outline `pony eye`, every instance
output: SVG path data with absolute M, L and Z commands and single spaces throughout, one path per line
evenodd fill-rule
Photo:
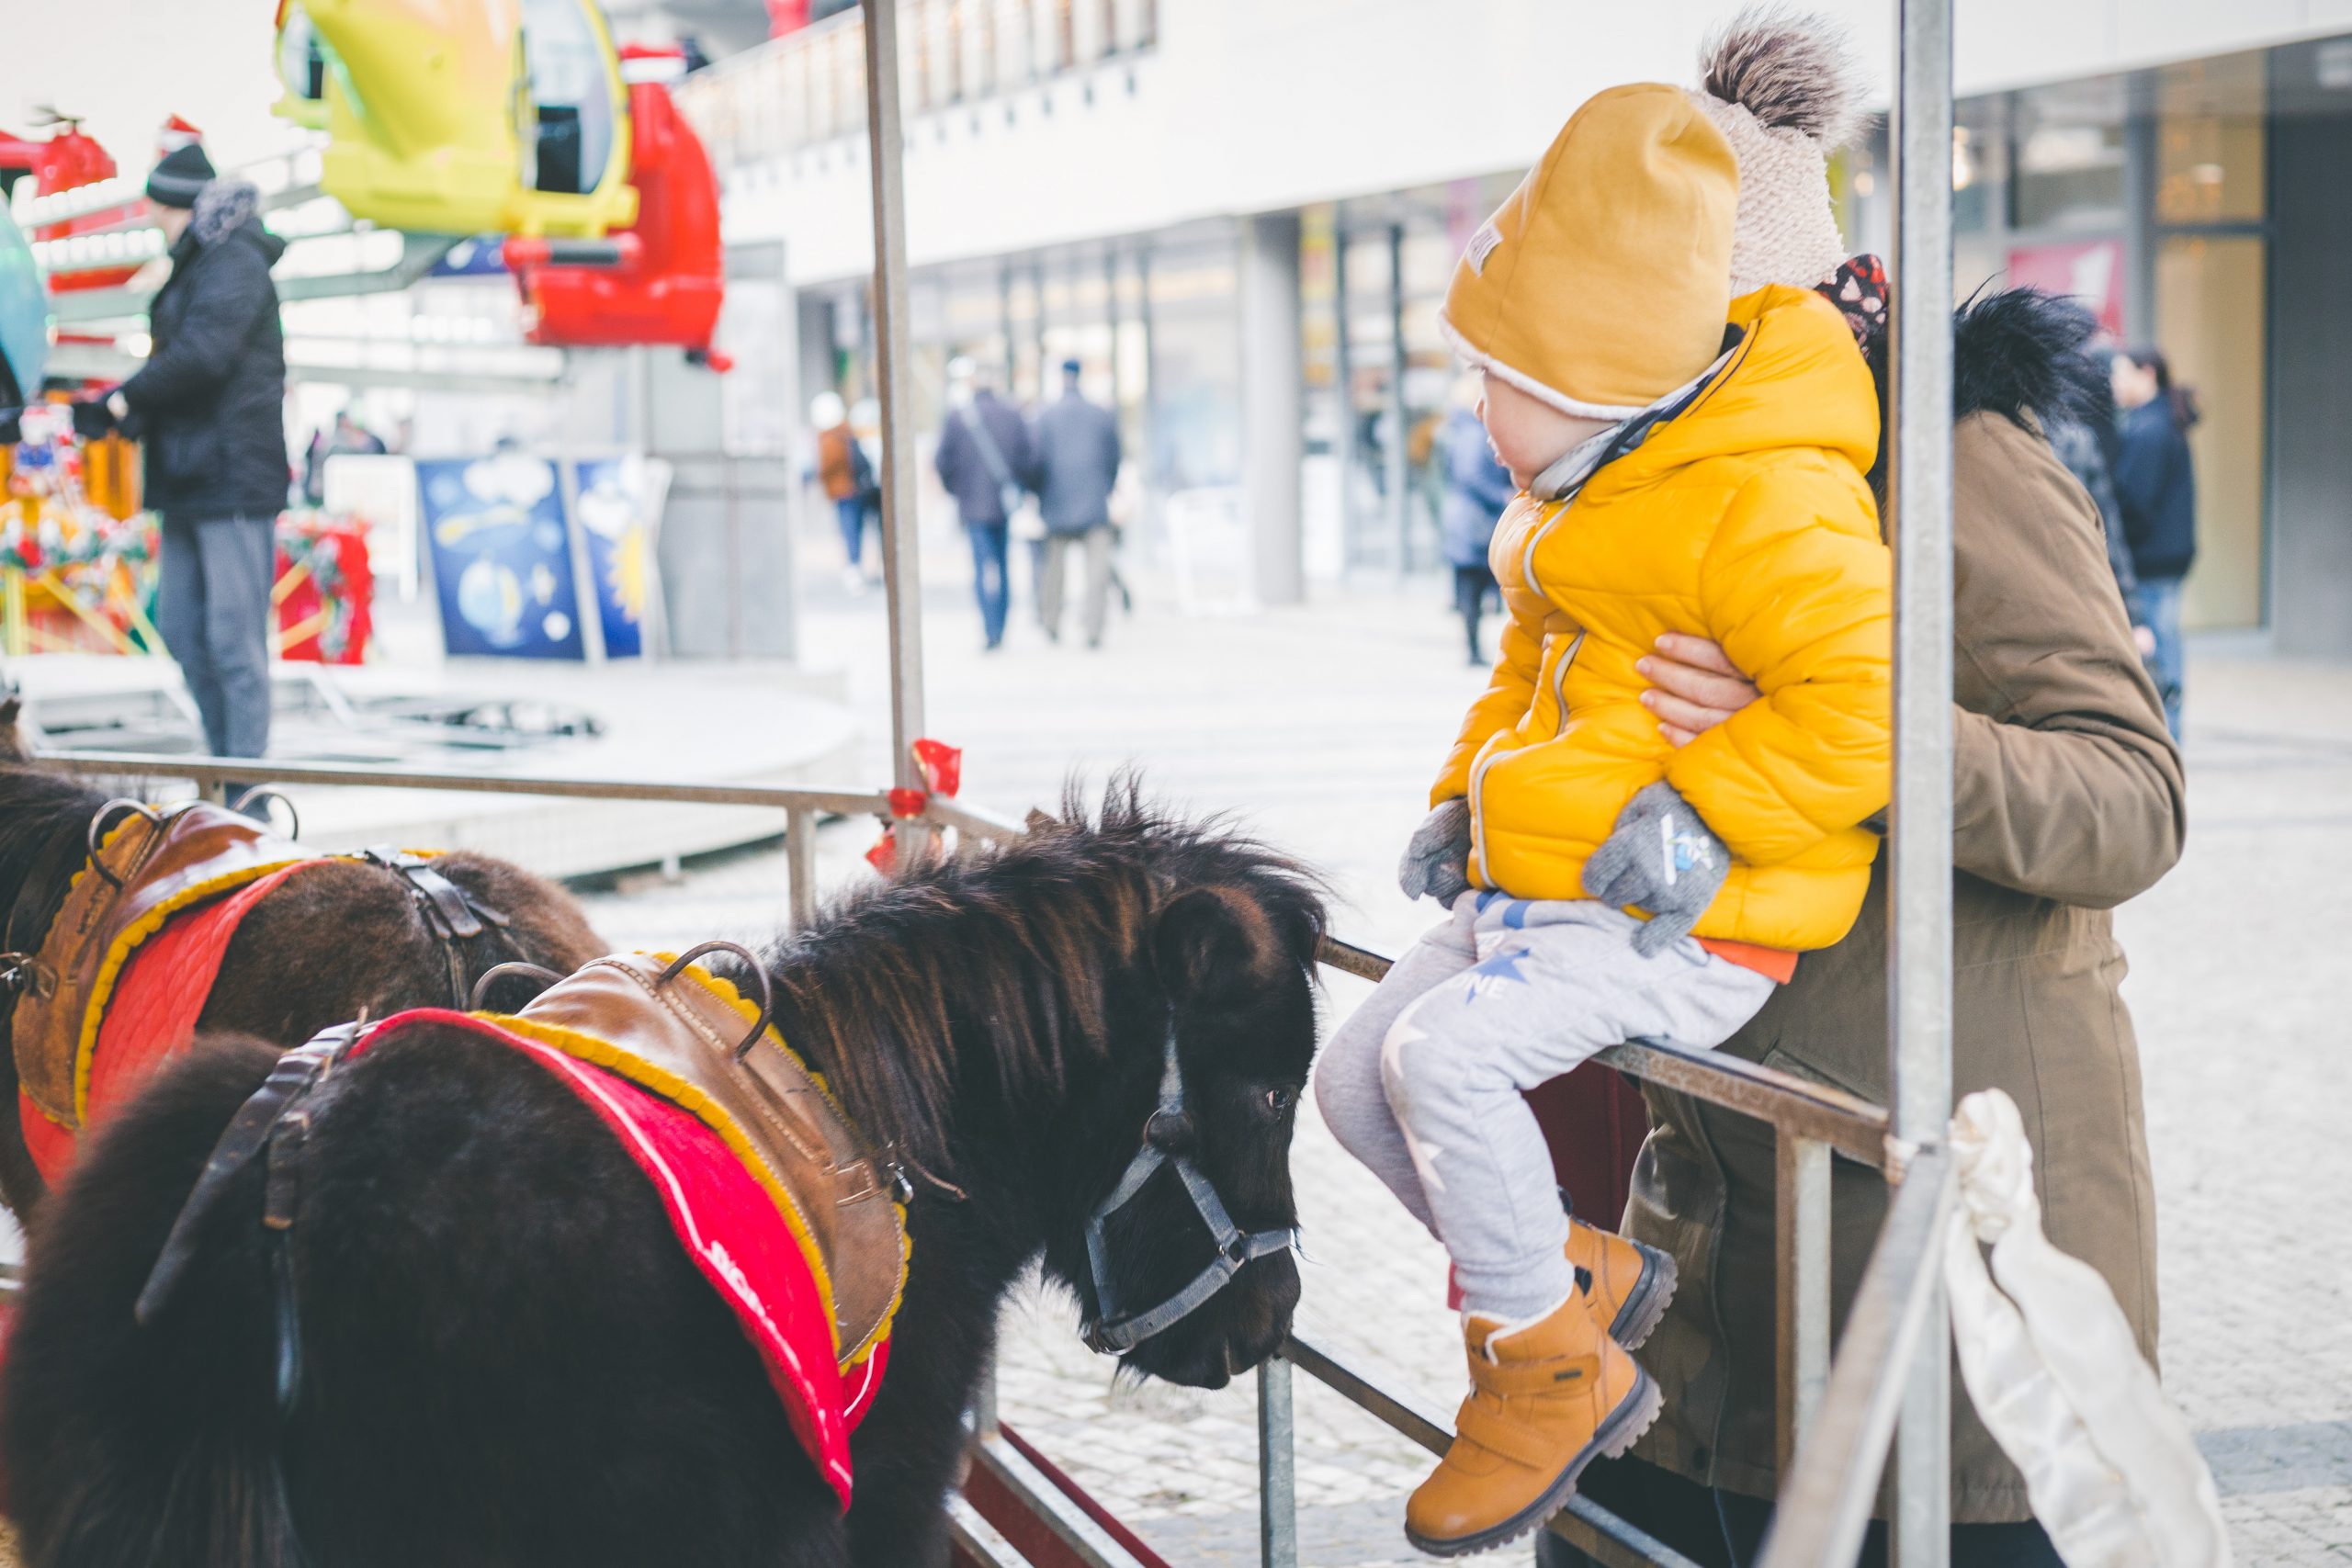
M 1264 1098 L 1271 1111 L 1277 1115 L 1283 1114 L 1291 1109 L 1295 1100 L 1295 1090 L 1286 1086 L 1278 1086 L 1268 1090 Z

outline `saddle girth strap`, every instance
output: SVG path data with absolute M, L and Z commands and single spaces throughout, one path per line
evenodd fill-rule
M 324 1030 L 306 1044 L 279 1057 L 261 1087 L 243 1104 L 219 1139 L 182 1207 L 134 1305 L 134 1318 L 146 1326 L 165 1308 L 197 1253 L 199 1232 L 233 1179 L 257 1158 L 266 1158 L 266 1180 L 262 1224 L 277 1238 L 292 1226 L 299 1201 L 298 1159 L 310 1121 L 303 1102 L 349 1049 L 363 1027 L 353 1021 Z M 280 1397 L 290 1398 L 286 1344 L 281 1331 Z
M 461 942 L 482 935 L 488 925 L 504 929 L 510 924 L 506 916 L 476 901 L 471 895 L 435 869 L 429 858 L 390 846 L 372 846 L 361 852 L 360 859 L 395 874 L 407 888 L 426 927 L 442 948 L 450 987 L 450 1008 L 463 1011 L 469 1006 L 472 978 Z

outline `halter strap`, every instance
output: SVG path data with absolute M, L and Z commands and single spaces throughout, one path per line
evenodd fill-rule
M 1168 1145 L 1172 1134 L 1162 1123 L 1174 1123 L 1185 1114 L 1184 1093 L 1177 1038 L 1172 1021 L 1167 1036 L 1157 1106 L 1146 1122 L 1144 1140 L 1112 1191 L 1091 1211 L 1084 1234 L 1099 1313 L 1083 1329 L 1085 1343 L 1099 1352 L 1123 1352 L 1160 1333 L 1206 1303 L 1251 1261 L 1295 1247 L 1299 1235 L 1296 1226 L 1245 1233 L 1237 1227 L 1211 1181 L 1186 1152 L 1171 1152 Z M 1136 1198 L 1147 1181 L 1164 1164 L 1174 1168 L 1194 1209 L 1210 1234 L 1216 1256 L 1182 1288 L 1158 1304 L 1141 1311 L 1121 1314 L 1113 1286 L 1105 1232 L 1109 1217 Z

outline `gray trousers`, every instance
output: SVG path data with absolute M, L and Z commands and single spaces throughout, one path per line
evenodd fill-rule
M 267 637 L 274 570 L 274 517 L 236 516 L 187 520 L 167 514 L 163 517 L 155 627 L 176 661 L 199 713 L 209 751 L 221 756 L 259 757 L 266 750 L 270 720 Z
M 1522 1091 L 1566 1073 L 1610 1045 L 1636 1039 L 1704 1049 L 1720 1044 L 1760 1010 L 1774 987 L 1770 978 L 1715 956 L 1688 938 L 1646 959 L 1631 946 L 1634 918 L 1595 901 L 1532 901 L 1473 891 L 1458 897 L 1447 920 L 1420 938 L 1324 1048 L 1315 1077 L 1317 1105 L 1336 1138 L 1439 1237 L 1453 1259 L 1465 1310 L 1508 1322 L 1535 1318 L 1558 1305 L 1574 1290 L 1574 1272 L 1565 1257 L 1567 1229 L 1548 1147 Z
M 1068 562 L 1072 552 L 1082 547 L 1085 555 L 1085 596 L 1080 616 L 1089 647 L 1100 645 L 1105 626 L 1111 576 L 1113 529 L 1105 523 L 1079 533 L 1050 533 L 1046 541 L 1046 561 L 1040 594 L 1040 612 L 1043 624 L 1050 633 L 1058 634 L 1063 611 Z

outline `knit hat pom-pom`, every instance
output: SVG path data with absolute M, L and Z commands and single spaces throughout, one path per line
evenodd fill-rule
M 1797 131 L 1826 153 L 1847 143 L 1864 125 L 1861 73 L 1842 29 L 1833 21 L 1775 3 L 1746 7 L 1706 42 L 1702 51 L 1702 82 L 1708 95 L 1747 109 L 1767 129 Z

